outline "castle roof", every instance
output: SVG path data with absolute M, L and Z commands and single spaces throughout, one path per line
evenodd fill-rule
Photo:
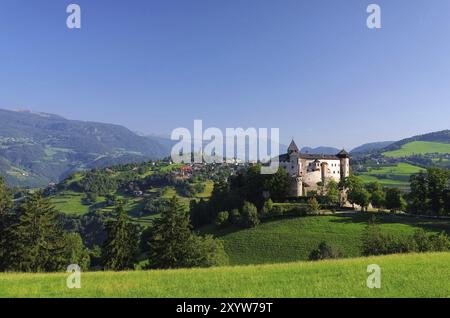
M 340 158 L 344 158 L 349 157 L 349 153 L 344 149 L 343 149 L 336 155 Z
M 301 159 L 314 160 L 339 160 L 340 158 L 336 155 L 316 154 L 303 153 L 299 153 L 298 152 L 297 157 Z M 289 161 L 290 157 L 290 155 L 291 154 L 287 153 L 279 156 L 279 161 Z
M 295 143 L 294 140 L 292 140 L 289 146 L 287 152 L 288 150 L 288 153 L 296 152 L 297 154 L 299 151 L 299 149 Z
M 279 156 L 279 161 L 284 161 L 285 162 L 290 160 L 290 155 L 295 154 L 295 156 L 301 159 L 312 160 L 318 161 L 321 160 L 338 160 L 341 158 L 349 158 L 349 153 L 343 149 L 337 154 L 335 155 L 323 154 L 319 154 L 301 153 L 298 148 L 294 141 L 295 140 L 292 140 L 287 150 L 287 153 Z

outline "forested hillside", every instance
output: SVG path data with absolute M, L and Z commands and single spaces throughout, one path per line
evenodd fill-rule
M 9 185 L 17 185 L 30 187 L 45 186 L 49 181 L 56 182 L 77 170 L 109 166 L 115 164 L 142 161 L 154 158 L 160 158 L 168 155 L 170 150 L 159 142 L 148 137 L 139 136 L 122 126 L 109 124 L 68 120 L 60 116 L 49 114 L 0 110 L 0 175 L 5 177 Z

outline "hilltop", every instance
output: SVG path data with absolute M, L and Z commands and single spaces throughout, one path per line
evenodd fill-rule
M 408 183 L 410 176 L 431 167 L 450 168 L 450 129 L 441 131 L 415 136 L 391 143 L 384 147 L 376 149 L 369 149 L 372 147 L 365 145 L 366 151 L 352 151 L 353 158 L 352 163 L 353 172 L 363 178 L 366 182 L 377 181 L 388 187 L 398 187 L 407 190 L 409 186 Z M 376 146 L 382 145 L 379 142 Z

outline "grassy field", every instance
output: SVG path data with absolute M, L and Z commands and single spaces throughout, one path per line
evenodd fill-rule
M 409 188 L 409 179 L 411 175 L 424 171 L 424 169 L 407 163 L 398 163 L 397 165 L 391 166 L 386 166 L 374 169 L 375 168 L 370 169 L 366 172 L 357 175 L 366 183 L 377 181 L 381 184 L 386 187 L 390 187 Z
M 392 151 L 384 152 L 383 155 L 387 157 L 405 157 L 413 155 L 430 153 L 449 154 L 450 152 L 450 144 L 432 142 L 418 141 L 414 141 L 403 145 L 400 149 Z
M 226 251 L 230 258 L 230 263 L 235 265 L 242 264 L 258 264 L 307 260 L 311 251 L 316 248 L 323 241 L 332 244 L 342 252 L 344 257 L 356 257 L 361 256 L 361 236 L 369 218 L 369 214 L 353 214 L 326 216 L 312 216 L 273 220 L 264 222 L 255 228 L 242 230 L 235 228 L 218 229 L 214 226 L 207 227 L 201 232 L 211 233 L 223 240 Z M 450 234 L 450 220 L 419 219 L 399 216 L 385 215 L 379 217 L 382 230 L 397 235 L 411 234 L 418 228 L 422 228 L 428 231 L 435 232 L 445 231 Z
M 89 210 L 89 206 L 83 205 L 81 201 L 84 196 L 84 194 L 71 191 L 65 191 L 60 193 L 55 196 L 51 197 L 51 201 L 55 207 L 57 211 L 70 215 L 81 215 L 86 214 Z
M 215 268 L 205 269 L 120 272 L 94 272 L 81 274 L 81 289 L 67 289 L 66 284 L 67 274 L 0 274 L 0 297 L 133 297 L 173 297 L 178 298 L 189 297 L 231 297 L 235 298 L 314 297 L 450 297 L 450 253 L 431 253 L 429 254 L 409 254 L 327 261 Z M 370 289 L 365 285 L 368 276 L 367 269 L 368 264 L 378 264 L 381 268 L 381 289 Z

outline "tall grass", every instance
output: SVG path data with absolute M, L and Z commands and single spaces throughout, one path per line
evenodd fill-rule
M 232 267 L 157 271 L 114 272 L 94 272 L 81 274 L 81 289 L 67 289 L 66 284 L 67 274 L 0 274 L 0 297 L 174 297 L 178 298 L 189 297 L 355 297 L 450 297 L 450 253 L 432 253 L 428 254 L 411 254 L 327 261 Z M 381 268 L 381 289 L 370 289 L 365 285 L 368 276 L 367 269 L 368 264 L 378 264 Z

